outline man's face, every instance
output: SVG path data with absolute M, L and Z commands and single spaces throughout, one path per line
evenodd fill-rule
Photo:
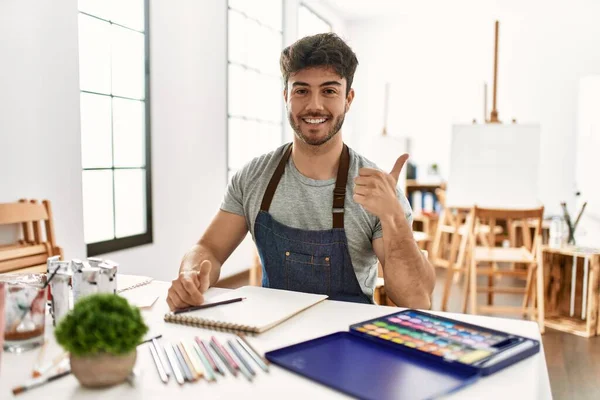
M 288 80 L 287 90 L 284 94 L 290 124 L 298 138 L 309 145 L 319 146 L 327 142 L 338 133 L 343 124 L 345 115 L 349 108 L 354 96 L 352 89 L 346 97 L 346 79 L 339 76 L 333 69 L 325 67 L 315 67 L 301 70 L 291 75 Z

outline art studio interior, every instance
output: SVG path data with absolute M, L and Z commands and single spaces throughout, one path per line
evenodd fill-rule
M 600 388 L 600 156 L 600 1 L 434 0 L 423 2 L 397 0 L 1 0 L 0 13 L 0 398 L 68 398 L 182 396 L 280 398 L 298 395 L 304 398 L 597 399 Z

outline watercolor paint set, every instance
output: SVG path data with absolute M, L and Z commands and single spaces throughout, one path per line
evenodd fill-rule
M 368 399 L 425 399 L 439 397 L 477 381 L 480 377 L 492 374 L 539 352 L 540 344 L 535 340 L 470 324 L 420 311 L 409 309 L 351 325 L 348 332 L 338 332 L 269 352 L 264 355 L 271 362 L 298 374 L 353 396 Z M 416 382 L 428 381 L 428 385 L 421 385 Z

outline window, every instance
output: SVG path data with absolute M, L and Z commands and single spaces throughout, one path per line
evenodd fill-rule
M 283 136 L 283 92 L 279 67 L 279 59 L 283 44 L 282 23 L 283 15 L 282 0 L 228 0 L 228 133 L 227 137 L 228 147 L 228 178 L 253 158 L 271 150 L 282 144 Z
M 83 191 L 84 233 L 88 256 L 110 252 L 152 242 L 151 172 L 150 151 L 149 57 L 148 42 L 148 0 L 79 0 L 79 56 Z
M 301 4 L 299 8 L 298 21 L 298 36 L 299 38 L 325 32 L 331 32 L 332 30 L 331 24 L 321 17 L 315 12 L 305 5 Z

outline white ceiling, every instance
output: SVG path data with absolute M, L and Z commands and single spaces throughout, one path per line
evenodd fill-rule
M 400 1 L 396 0 L 317 0 L 327 6 L 340 15 L 341 18 L 345 20 L 357 20 L 376 17 L 383 16 L 392 12 L 396 12 L 400 10 Z

